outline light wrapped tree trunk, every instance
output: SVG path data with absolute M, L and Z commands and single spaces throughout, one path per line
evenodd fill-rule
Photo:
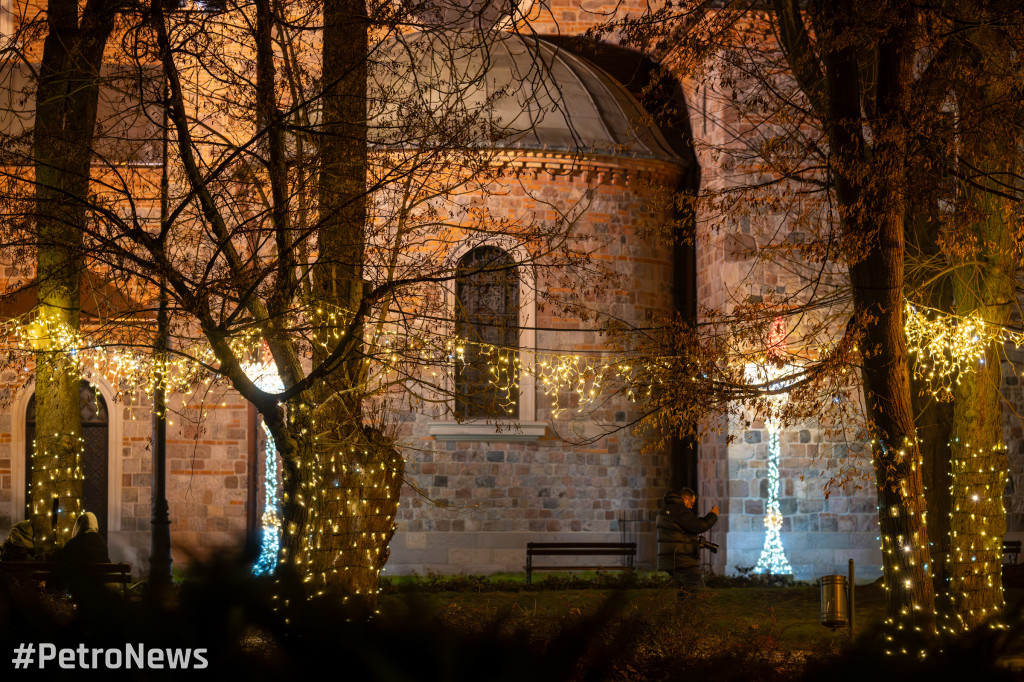
M 931 636 L 935 631 L 934 605 L 920 452 L 917 445 L 911 399 L 908 353 L 903 325 L 906 195 L 908 186 L 905 163 L 910 133 L 906 128 L 914 75 L 916 12 L 911 6 L 895 6 L 883 30 L 866 41 L 859 33 L 863 17 L 856 2 L 839 3 L 812 43 L 801 4 L 795 0 L 772 0 L 780 41 L 793 76 L 822 124 L 828 143 L 829 164 L 849 266 L 857 328 L 861 330 L 861 374 L 872 441 L 873 464 L 877 489 L 887 604 L 891 620 Z M 867 58 L 875 69 L 871 80 L 863 80 L 858 65 Z
M 963 368 L 954 387 L 954 412 L 951 437 L 951 559 L 949 575 L 949 601 L 954 609 L 947 619 L 952 630 L 973 628 L 1004 607 L 1001 583 L 1002 543 L 1007 526 L 1003 499 L 1008 465 L 1003 436 L 1001 382 L 1001 340 L 990 340 L 1007 322 L 1016 299 L 1015 279 L 1019 250 L 1013 239 L 1017 233 L 1019 151 L 1021 140 L 1016 127 L 1005 125 L 1020 108 L 1010 77 L 1017 70 L 1015 48 L 989 7 L 966 2 L 962 8 L 970 28 L 959 38 L 960 74 L 954 84 L 957 106 L 960 192 L 953 225 L 963 249 L 955 255 L 953 276 L 955 308 L 961 319 L 973 318 L 985 324 L 980 336 L 984 355 Z
M 931 547 L 932 573 L 937 592 L 944 595 L 944 600 L 937 596 L 936 604 L 940 612 L 949 605 L 949 598 L 938 586 L 947 584 L 950 549 L 949 515 L 951 510 L 950 489 L 950 435 L 953 411 L 952 403 L 933 393 L 933 387 L 927 377 L 919 377 L 912 371 L 911 394 L 919 447 L 922 455 L 923 480 L 928 512 L 928 530 Z M 907 226 L 908 254 L 907 283 L 909 300 L 949 314 L 952 310 L 952 288 L 947 271 L 947 262 L 936 241 L 941 219 L 938 208 L 939 190 L 933 173 L 921 170 L 921 175 L 914 178 L 913 184 L 927 200 L 910 206 Z M 929 168 L 923 161 L 917 165 L 917 169 Z
M 934 630 L 934 590 L 930 569 L 931 560 L 925 512 L 926 508 L 920 451 L 916 442 L 914 420 L 911 406 L 909 369 L 903 321 L 902 207 L 897 206 L 880 228 L 877 247 L 850 269 L 858 312 L 866 320 L 862 352 L 862 371 L 868 415 L 873 428 L 872 452 L 879 507 L 879 520 L 883 557 L 883 572 L 889 612 L 894 621 L 905 621 L 929 636 Z
M 1007 473 L 1007 457 L 1002 438 L 999 349 L 990 344 L 985 353 L 984 365 L 973 372 L 963 372 L 954 389 L 955 397 L 951 449 L 951 487 L 952 507 L 950 513 L 951 552 L 948 564 L 948 602 L 953 608 L 947 619 L 948 626 L 955 630 L 973 628 L 1001 609 L 1004 603 L 1001 584 L 1002 542 L 1007 527 L 1003 499 Z M 998 306 L 987 310 L 989 317 L 998 317 Z
M 82 244 L 87 216 L 86 212 L 102 57 L 118 6 L 113 0 L 89 0 L 79 17 L 79 3 L 74 0 L 48 0 L 47 15 L 49 31 L 45 40 L 37 92 L 34 145 L 37 238 L 38 318 L 35 326 L 36 366 L 36 430 L 31 487 L 32 520 L 37 542 L 44 546 L 66 541 L 81 509 L 82 485 L 82 444 L 79 405 L 80 371 L 68 348 L 78 342 L 80 290 L 84 261 Z M 59 519 L 50 518 L 54 497 L 59 499 Z
M 367 605 L 375 603 L 379 574 L 387 559 L 389 542 L 393 534 L 404 463 L 399 452 L 379 434 L 363 424 L 364 364 L 360 318 L 364 311 L 362 273 L 367 215 L 367 89 L 368 27 L 365 3 L 361 0 L 329 0 L 324 7 L 322 135 L 319 146 L 320 157 L 318 195 L 320 225 L 317 234 L 318 259 L 314 269 L 314 297 L 336 316 L 317 320 L 317 343 L 314 347 L 314 366 L 324 362 L 334 351 L 341 350 L 333 369 L 306 397 L 289 403 L 289 427 L 296 436 L 296 449 L 285 461 L 285 535 L 283 551 L 307 582 L 307 594 L 336 591 Z

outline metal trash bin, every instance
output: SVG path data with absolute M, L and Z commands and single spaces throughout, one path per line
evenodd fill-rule
M 846 626 L 849 620 L 849 608 L 847 582 L 846 576 L 840 575 L 829 575 L 821 577 L 821 621 L 822 625 L 836 629 Z

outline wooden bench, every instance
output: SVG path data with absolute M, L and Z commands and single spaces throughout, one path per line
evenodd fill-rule
M 1011 563 L 1005 560 L 1006 555 L 1010 555 L 1013 564 L 1017 564 L 1020 553 L 1021 555 L 1022 545 L 1022 541 L 1008 541 L 1003 541 L 1003 547 L 1004 563 Z
M 56 577 L 66 574 L 67 567 L 55 562 L 21 561 L 23 562 L 6 561 L 0 563 L 0 572 L 5 572 L 12 577 L 45 582 Z M 127 587 L 132 581 L 131 565 L 127 563 L 96 563 L 80 566 L 80 572 L 96 578 L 101 583 L 116 583 L 122 585 L 122 595 L 127 597 Z
M 531 542 L 527 544 L 526 563 L 526 584 L 532 583 L 532 571 L 571 570 L 633 570 L 637 547 L 636 542 L 622 543 L 573 542 L 549 543 L 545 542 Z M 626 557 L 626 564 L 613 565 L 533 565 L 534 556 L 613 556 Z

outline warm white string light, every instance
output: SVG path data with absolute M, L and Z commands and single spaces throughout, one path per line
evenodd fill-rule
M 952 399 L 954 384 L 958 383 L 961 373 L 974 371 L 985 362 L 986 351 L 994 343 L 1010 343 L 1017 347 L 1024 346 L 1024 333 L 1001 326 L 987 323 L 978 312 L 965 316 L 956 315 L 906 301 L 904 328 L 908 344 L 908 351 L 915 359 L 913 370 L 916 376 L 930 384 L 932 394 L 941 399 Z

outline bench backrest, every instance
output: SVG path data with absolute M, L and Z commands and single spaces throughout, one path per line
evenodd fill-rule
M 37 562 L 29 561 L 19 562 L 8 561 L 0 563 L 0 571 L 6 572 L 12 575 L 29 576 L 39 579 L 43 579 L 56 575 L 63 569 L 67 567 L 57 562 Z M 127 563 L 96 563 L 92 564 L 85 564 L 78 567 L 82 572 L 101 578 L 108 582 L 130 583 L 132 578 L 131 565 Z
M 590 543 L 576 542 L 554 543 L 541 543 L 529 542 L 527 546 L 527 555 L 636 555 L 636 542 L 626 543 Z

